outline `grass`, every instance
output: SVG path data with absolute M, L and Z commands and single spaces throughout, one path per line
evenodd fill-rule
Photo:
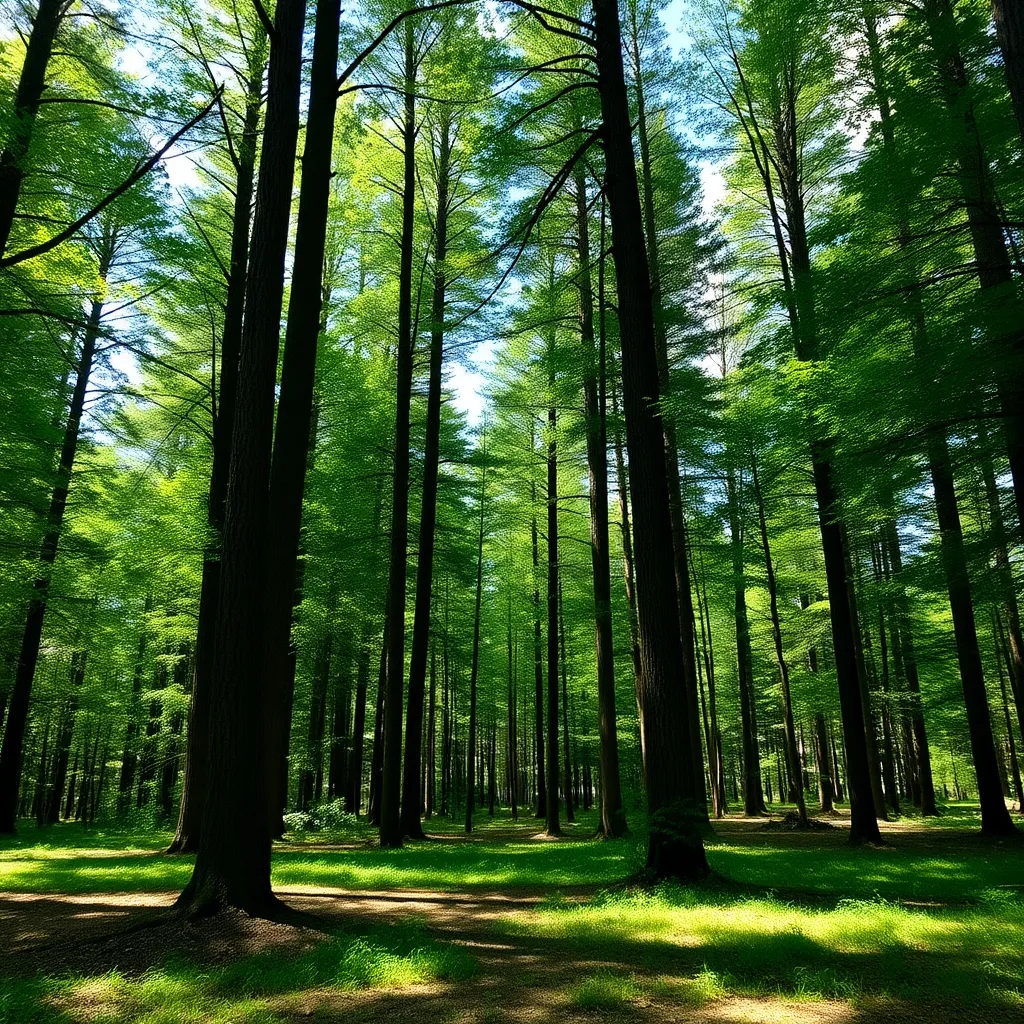
M 370 891 L 403 888 L 460 891 L 536 890 L 557 886 L 609 886 L 629 874 L 642 860 L 637 840 L 614 844 L 592 842 L 593 820 L 576 826 L 578 838 L 551 844 L 528 838 L 536 826 L 529 824 L 521 828 L 521 841 L 486 842 L 500 827 L 483 824 L 479 831 L 484 841 L 467 844 L 450 823 L 443 823 L 453 840 L 440 839 L 395 850 L 382 850 L 364 845 L 372 833 L 364 826 L 357 844 L 344 849 L 325 849 L 311 841 L 276 846 L 273 861 L 273 884 L 280 889 L 300 884 Z M 156 853 L 170 841 L 170 835 L 88 831 L 71 823 L 45 829 L 25 828 L 15 839 L 0 841 L 0 891 L 68 894 L 181 890 L 191 875 L 193 858 Z
M 56 976 L 4 980 L 0 986 L 0 1020 L 8 1024 L 65 1024 L 86 1017 L 95 1024 L 276 1024 L 297 1012 L 311 1000 L 321 1001 L 335 994 L 361 989 L 399 989 L 432 982 L 465 982 L 477 972 L 476 960 L 457 947 L 432 940 L 416 925 L 401 925 L 359 936 L 335 936 L 294 957 L 268 953 L 249 956 L 227 967 L 205 968 L 177 959 L 135 978 L 115 971 L 96 976 Z
M 565 1011 L 623 1019 L 650 1005 L 697 1008 L 732 996 L 787 1001 L 839 1000 L 850 1006 L 897 1004 L 945 1022 L 968 1011 L 1024 1013 L 1024 844 L 980 841 L 976 810 L 964 805 L 934 822 L 911 821 L 882 849 L 850 849 L 841 830 L 806 833 L 745 831 L 724 827 L 706 841 L 715 879 L 698 887 L 627 888 L 625 881 L 642 865 L 643 837 L 639 830 L 624 842 L 593 841 L 593 818 L 584 816 L 567 838 L 552 843 L 537 837 L 538 823 L 481 820 L 472 841 L 465 840 L 458 823 L 432 822 L 435 839 L 392 852 L 374 848 L 365 826 L 347 829 L 344 848 L 325 846 L 315 835 L 275 847 L 272 878 L 281 892 L 300 885 L 365 890 L 418 889 L 445 892 L 530 892 L 547 896 L 537 909 L 499 914 L 479 926 L 468 947 L 438 942 L 405 922 L 383 931 L 333 937 L 296 958 L 253 956 L 207 971 L 179 960 L 135 978 L 113 973 L 75 978 L 57 973 L 26 980 L 0 979 L 0 1022 L 63 1024 L 86 1019 L 97 1024 L 271 1024 L 354 988 L 398 989 L 424 982 L 451 982 L 454 1002 L 493 999 L 503 985 L 525 1000 L 546 988 Z M 191 873 L 192 859 L 158 854 L 170 836 L 142 831 L 97 831 L 71 825 L 26 831 L 0 846 L 0 890 L 39 893 L 157 892 L 181 889 Z M 478 962 L 465 951 L 479 941 L 482 949 L 512 946 L 527 959 L 491 965 L 486 985 L 473 985 Z M 502 1011 L 492 1006 L 481 1011 L 485 1020 Z
M 618 1009 L 641 997 L 642 989 L 633 977 L 619 976 L 606 971 L 590 976 L 578 984 L 571 987 L 567 995 L 567 1003 L 583 1010 L 603 1010 Z
M 837 999 L 858 1001 L 866 997 L 894 999 L 921 1004 L 953 1001 L 965 1007 L 979 1005 L 1024 1008 L 1024 967 L 1019 954 L 1024 945 L 1024 902 L 1014 898 L 976 907 L 941 910 L 914 908 L 882 901 L 841 900 L 831 906 L 813 906 L 739 893 L 732 887 L 710 885 L 696 888 L 665 886 L 653 890 L 609 892 L 585 903 L 556 900 L 537 912 L 513 915 L 497 924 L 507 934 L 561 947 L 561 955 L 582 961 L 615 957 L 624 962 L 644 965 L 660 977 L 663 994 L 697 1005 L 727 994 L 790 999 Z

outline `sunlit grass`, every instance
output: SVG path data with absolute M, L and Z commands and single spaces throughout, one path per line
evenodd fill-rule
M 1014 900 L 970 909 L 924 910 L 878 901 L 846 900 L 825 909 L 764 897 L 741 896 L 726 889 L 663 887 L 656 890 L 609 893 L 589 902 L 555 901 L 538 911 L 514 915 L 498 923 L 500 929 L 512 935 L 528 935 L 573 946 L 583 959 L 600 955 L 665 970 L 662 983 L 705 1001 L 725 994 L 855 1000 L 867 995 L 928 1002 L 952 998 L 967 1006 L 979 1003 L 1024 1006 L 1024 968 L 1018 952 L 1024 947 L 1024 903 Z
M 308 842 L 292 842 L 274 847 L 273 884 L 278 888 L 302 885 L 364 890 L 403 888 L 455 891 L 463 890 L 540 889 L 563 886 L 608 886 L 626 877 L 643 862 L 639 838 L 609 844 L 593 840 L 593 821 L 587 820 L 570 837 L 554 844 L 530 837 L 541 827 L 530 821 L 520 827 L 514 841 L 466 843 L 461 836 L 442 837 L 396 850 L 381 850 L 365 842 L 341 849 L 323 848 L 314 837 Z M 191 875 L 193 858 L 158 853 L 166 844 L 161 836 L 145 850 L 144 836 L 111 832 L 101 838 L 76 826 L 55 826 L 47 830 L 27 829 L 18 838 L 0 843 L 0 890 L 38 893 L 61 892 L 71 894 L 106 892 L 169 891 L 183 888 Z M 479 831 L 482 837 L 510 824 L 506 821 L 488 826 L 486 817 Z M 374 833 L 365 825 L 360 839 L 368 840 Z M 455 834 L 455 823 L 444 822 L 446 829 Z M 440 833 L 440 821 L 431 826 Z
M 103 1024 L 274 1024 L 288 1017 L 297 999 L 311 1007 L 334 993 L 362 989 L 399 989 L 427 983 L 466 981 L 477 972 L 476 961 L 460 948 L 430 940 L 419 928 L 407 925 L 356 937 L 344 936 L 325 940 L 297 958 L 268 953 L 247 957 L 228 967 L 205 969 L 183 961 L 171 962 L 140 977 L 128 977 L 116 971 L 97 976 L 6 979 L 0 989 L 0 1020 L 8 1024 L 49 1024 L 84 1019 Z
M 609 972 L 603 972 L 593 975 L 570 987 L 567 993 L 567 1003 L 585 1010 L 612 1010 L 617 1009 L 639 998 L 642 993 L 641 988 L 633 977 L 615 975 Z

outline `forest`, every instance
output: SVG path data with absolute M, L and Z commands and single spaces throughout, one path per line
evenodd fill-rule
M 1024 2 L 1017 0 L 431 0 L 0 0 L 0 949 L 0 1023 L 280 1024 L 297 1019 L 416 1022 L 991 1021 L 1024 1020 L 1024 150 Z

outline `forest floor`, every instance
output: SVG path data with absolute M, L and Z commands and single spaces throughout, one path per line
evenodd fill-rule
M 191 859 L 154 852 L 167 837 L 58 826 L 0 843 L 0 1023 L 6 1024 L 280 1024 L 303 1021 L 405 1024 L 546 1024 L 550 1022 L 847 1022 L 851 1024 L 1024 1022 L 1024 844 L 982 841 L 975 810 L 957 806 L 932 823 L 910 818 L 882 825 L 888 845 L 878 849 L 849 849 L 842 816 L 828 819 L 836 827 L 797 832 L 760 819 L 719 821 L 706 842 L 714 878 L 701 886 L 640 889 L 625 883 L 641 861 L 642 836 L 609 843 L 592 840 L 594 818 L 587 814 L 558 841 L 541 836 L 537 821 L 481 820 L 474 836 L 465 838 L 451 822 L 428 822 L 431 839 L 398 851 L 379 851 L 362 827 L 337 836 L 280 843 L 274 849 L 274 890 L 299 916 L 287 925 L 228 915 L 195 924 L 166 920 L 166 911 L 191 872 Z

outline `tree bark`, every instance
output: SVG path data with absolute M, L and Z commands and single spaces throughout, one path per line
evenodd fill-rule
M 730 527 L 730 547 L 732 559 L 734 606 L 742 737 L 744 790 L 744 816 L 762 816 L 767 814 L 761 782 L 761 758 L 756 723 L 756 702 L 752 665 L 752 656 L 746 600 L 744 553 L 744 533 L 737 491 L 736 473 L 730 470 L 727 476 L 727 490 Z
M 647 867 L 656 877 L 699 878 L 709 873 L 699 828 L 708 814 L 701 789 L 694 777 L 693 731 L 685 677 L 680 681 L 680 669 L 693 654 L 682 650 L 674 566 L 665 560 L 665 552 L 674 549 L 663 429 L 658 410 L 660 395 L 657 343 L 631 131 L 629 104 L 622 63 L 622 44 L 617 4 L 612 0 L 594 0 L 594 35 L 606 162 L 605 186 L 611 223 L 622 341 L 623 392 L 630 471 L 630 488 L 636 532 L 638 627 L 641 649 L 643 727 L 650 826 Z
M 687 534 L 683 509 L 675 423 L 671 416 L 662 414 L 664 448 L 673 542 L 673 553 L 678 601 L 678 615 L 683 659 L 682 666 L 690 732 L 690 741 L 695 790 L 698 796 L 698 809 L 707 821 L 707 797 L 704 787 L 704 765 L 701 749 L 697 679 L 695 662 L 696 652 L 693 629 L 694 617 Z M 662 286 L 658 236 L 654 199 L 654 186 L 640 51 L 636 33 L 631 39 L 633 53 L 637 103 L 637 135 L 639 143 L 643 209 L 660 392 L 663 397 L 670 392 L 668 341 L 662 297 Z
M 987 159 L 977 123 L 971 89 L 959 42 L 956 18 L 951 0 L 924 0 L 921 6 L 937 63 L 939 82 L 950 117 L 960 122 L 961 130 L 955 145 L 956 166 L 975 259 L 989 345 L 995 365 L 995 376 L 1019 524 L 1024 529 L 1024 319 Z M 1018 46 L 1021 14 L 1015 6 L 1012 29 L 1004 16 L 1003 35 L 1009 34 Z M 1020 76 L 1019 54 L 1014 62 L 1014 74 Z
M 982 833 L 992 835 L 1012 835 L 1017 833 L 1004 801 L 1000 782 L 989 707 L 973 608 L 972 591 L 948 445 L 942 431 L 934 430 L 929 435 L 929 455 L 944 565 L 958 661 L 982 815 Z
M 1024 138 L 1024 9 L 1018 0 L 992 0 L 993 17 L 997 38 L 1003 58 L 1004 66 L 1010 97 L 1020 133 Z
M 4 255 L 13 225 L 41 99 L 46 88 L 46 74 L 58 30 L 71 4 L 70 0 L 40 0 L 27 41 L 25 57 L 16 93 L 5 147 L 0 155 L 0 256 Z
M 785 751 L 795 794 L 799 820 L 802 826 L 807 826 L 807 814 L 801 778 L 801 772 L 790 690 L 789 672 L 784 653 L 781 631 L 776 580 L 771 554 L 764 503 L 755 458 L 752 453 L 751 459 L 752 479 L 758 512 L 761 540 L 766 569 L 766 580 L 768 588 L 773 640 L 780 679 L 783 703 Z
M 213 667 L 220 586 L 220 554 L 228 484 L 249 252 L 249 240 L 259 123 L 263 102 L 263 82 L 266 66 L 266 35 L 262 32 L 253 40 L 247 84 L 243 128 L 235 146 L 236 158 L 230 258 L 221 340 L 220 385 L 215 397 L 213 424 L 213 457 L 207 509 L 207 524 L 211 537 L 204 553 L 196 641 L 195 664 L 179 820 L 169 853 L 194 852 L 198 847 L 206 780 L 205 755 L 210 736 L 209 693 Z
M 532 511 L 531 532 L 534 588 L 533 593 L 534 627 L 535 705 L 535 738 L 537 785 L 537 804 L 535 817 L 546 819 L 547 809 L 547 783 L 545 769 L 544 742 L 544 719 L 542 650 L 541 633 L 539 585 L 538 581 L 539 563 L 538 531 L 536 513 L 536 483 L 531 479 L 531 507 Z M 531 422 L 531 452 L 534 448 L 533 435 L 533 425 Z
M 11 691 L 0 755 L 0 834 L 14 834 L 16 827 L 22 756 L 33 682 L 39 654 L 53 565 L 57 555 L 80 432 L 85 400 L 100 330 L 104 302 L 95 298 L 91 304 L 76 371 L 76 377 L 59 457 L 57 473 L 48 509 L 46 530 L 40 547 L 38 566 L 24 626 L 14 681 Z M 117 242 L 117 228 L 104 226 L 98 271 L 101 279 L 105 279 L 112 263 Z
M 437 158 L 437 206 L 434 219 L 434 276 L 431 313 L 431 338 L 425 436 L 423 487 L 419 533 L 415 605 L 407 705 L 402 800 L 402 832 L 413 839 L 424 837 L 420 816 L 422 809 L 420 790 L 421 737 L 430 625 L 436 521 L 442 394 L 442 374 L 446 293 L 447 226 L 449 209 L 449 163 L 451 155 L 451 114 L 447 107 L 439 113 L 441 134 Z
M 191 917 L 233 906 L 257 917 L 273 912 L 276 906 L 270 884 L 270 834 L 267 821 L 268 796 L 265 769 L 266 718 L 262 699 L 253 699 L 253 682 L 262 678 L 264 595 L 268 578 L 269 502 L 275 390 L 292 185 L 299 118 L 305 0 L 278 0 L 271 48 L 266 117 L 250 255 L 224 531 L 216 652 L 210 690 L 210 723 L 217 723 L 217 735 L 210 734 L 207 750 L 208 775 L 198 851 L 193 876 L 178 900 L 178 909 Z
M 557 410 L 554 404 L 555 400 L 554 339 L 552 335 L 548 355 L 550 366 L 549 389 L 551 393 L 548 417 L 546 502 L 547 506 L 547 715 L 546 727 L 547 797 L 545 821 L 545 831 L 550 836 L 560 835 L 559 764 L 559 723 L 558 718 L 559 696 L 559 574 L 558 549 L 557 428 Z M 553 290 L 554 265 L 552 261 L 550 286 Z
M 587 435 L 591 537 L 591 560 L 594 602 L 600 765 L 602 784 L 599 832 L 607 838 L 617 838 L 627 831 L 621 793 L 616 716 L 608 526 L 608 486 L 606 400 L 606 339 L 603 314 L 604 282 L 603 262 L 599 266 L 599 342 L 595 346 L 588 209 L 585 174 L 579 164 L 575 174 L 578 272 L 580 295 L 580 325 L 584 373 L 583 388 Z
M 478 558 L 475 598 L 474 623 L 470 689 L 470 703 L 469 730 L 466 752 L 467 780 L 465 822 L 465 831 L 471 834 L 473 826 L 473 814 L 475 809 L 477 720 L 477 689 L 478 681 L 482 591 L 482 573 L 486 488 L 486 462 L 481 468 L 481 478 L 479 498 L 480 511 L 479 515 Z
M 270 516 L 273 526 L 268 555 L 263 682 L 267 712 L 266 760 L 268 803 L 267 813 L 273 835 L 281 834 L 281 817 L 287 800 L 288 756 L 294 688 L 294 665 L 289 665 L 293 604 L 299 591 L 297 570 L 305 483 L 310 450 L 317 349 L 322 329 L 323 279 L 336 107 L 340 0 L 317 0 L 310 89 L 290 293 L 274 439 L 270 486 Z
M 132 694 L 128 723 L 126 728 L 118 791 L 117 810 L 119 815 L 125 815 L 130 808 L 131 797 L 138 760 L 138 752 L 136 748 L 140 711 L 139 704 L 142 686 L 144 660 L 147 643 L 148 617 L 152 607 L 152 598 L 148 594 L 144 600 L 143 617 L 140 625 L 138 645 L 133 673 Z
M 412 277 L 416 176 L 415 150 L 416 136 L 416 102 L 415 95 L 417 68 L 412 19 L 405 19 L 404 109 L 403 138 L 404 167 L 400 255 L 397 368 L 397 391 L 391 536 L 389 564 L 389 637 L 387 687 L 384 710 L 384 756 L 381 791 L 380 843 L 382 847 L 400 847 L 402 843 L 402 826 L 400 810 L 402 763 L 402 733 L 407 563 L 410 411 L 414 343 L 412 324 Z

